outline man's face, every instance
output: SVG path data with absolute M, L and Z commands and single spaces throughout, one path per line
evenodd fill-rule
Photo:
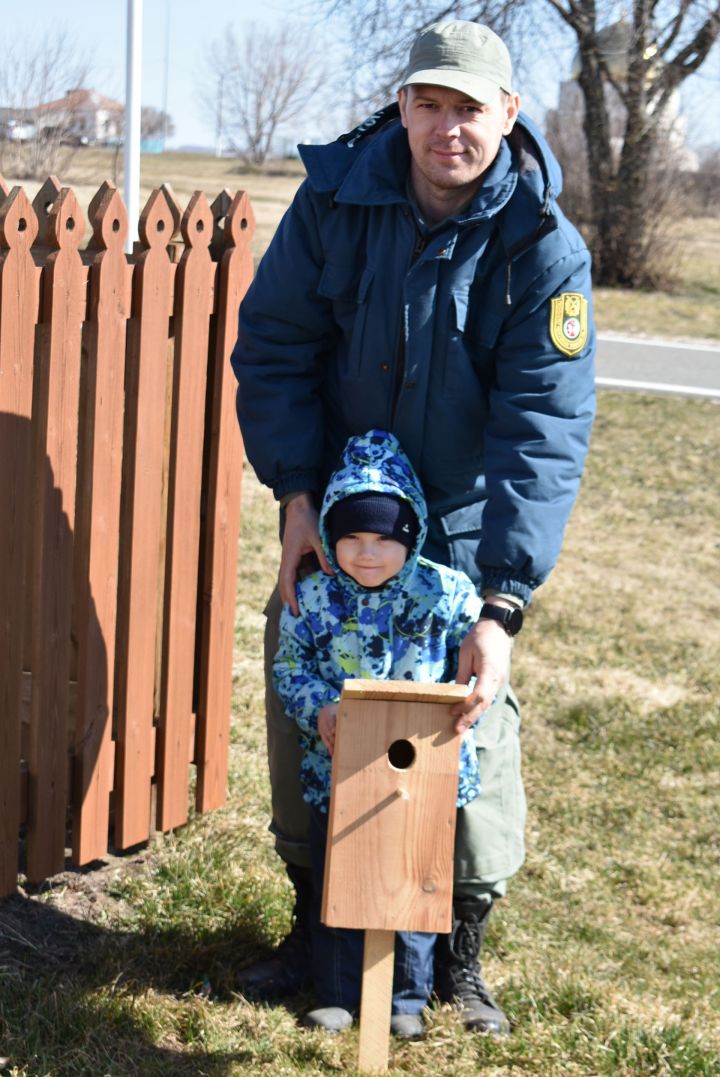
M 476 186 L 497 155 L 502 137 L 512 130 L 519 108 L 518 95 L 505 95 L 498 90 L 496 98 L 487 104 L 478 103 L 460 92 L 449 88 L 429 85 L 412 85 L 399 92 L 401 119 L 407 130 L 414 168 L 431 188 L 444 191 Z

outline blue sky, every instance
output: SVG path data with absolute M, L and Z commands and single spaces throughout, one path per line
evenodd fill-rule
M 291 14 L 296 21 L 300 4 L 282 0 L 212 0 L 143 0 L 143 31 L 142 104 L 161 108 L 163 104 L 167 55 L 167 109 L 175 124 L 176 134 L 170 145 L 193 144 L 214 145 L 213 121 L 204 117 L 197 103 L 197 85 L 206 45 L 219 36 L 230 21 L 240 32 L 244 21 L 268 22 Z M 2 4 L 3 11 L 0 23 L 0 43 L 29 36 L 40 27 L 42 32 L 65 29 L 78 48 L 79 56 L 88 57 L 92 70 L 88 87 L 122 101 L 125 97 L 127 0 L 27 0 L 24 4 L 17 2 Z
M 144 32 L 142 100 L 144 105 L 163 106 L 167 73 L 167 107 L 177 130 L 169 145 L 201 145 L 211 147 L 214 143 L 214 121 L 203 113 L 196 96 L 206 48 L 232 22 L 239 34 L 245 22 L 273 22 L 283 18 L 297 20 L 310 5 L 295 0 L 199 0 L 144 0 Z M 30 37 L 40 27 L 43 32 L 66 29 L 82 57 L 87 56 L 93 68 L 88 87 L 124 101 L 127 0 L 33 0 L 2 4 L 0 43 Z M 720 74 L 717 51 L 683 96 L 689 102 L 690 136 L 692 142 L 720 142 L 720 127 L 714 105 L 720 102 Z M 539 121 L 545 108 L 556 104 L 556 81 L 563 63 L 569 68 L 574 50 L 570 47 L 552 56 L 552 67 L 548 66 L 546 54 L 540 62 L 540 70 L 527 72 L 522 105 Z M 532 85 L 543 89 L 535 96 L 527 92 Z M 698 111 L 697 98 L 703 97 L 706 107 Z M 337 130 L 344 128 L 345 116 L 338 119 Z

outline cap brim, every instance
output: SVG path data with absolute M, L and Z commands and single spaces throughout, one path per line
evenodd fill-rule
M 486 104 L 494 100 L 502 88 L 497 80 L 450 69 L 439 68 L 416 71 L 405 80 L 400 88 L 412 85 L 422 84 L 439 86 L 456 90 L 481 104 Z

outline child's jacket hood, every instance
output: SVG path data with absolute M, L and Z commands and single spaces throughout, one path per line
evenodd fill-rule
M 322 545 L 330 564 L 351 590 L 361 587 L 339 569 L 329 538 L 327 520 L 330 509 L 339 501 L 352 495 L 363 493 L 377 493 L 391 495 L 409 501 L 418 521 L 418 534 L 401 571 L 383 586 L 389 589 L 402 586 L 415 569 L 421 549 L 425 541 L 427 528 L 427 512 L 425 500 L 420 483 L 408 459 L 394 435 L 381 430 L 370 430 L 366 434 L 350 438 L 343 451 L 342 457 L 329 482 L 321 507 L 319 526 Z

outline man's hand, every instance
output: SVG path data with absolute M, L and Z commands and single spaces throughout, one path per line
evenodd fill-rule
M 295 616 L 299 614 L 295 588 L 299 566 L 303 557 L 315 553 L 323 573 L 333 574 L 322 549 L 318 527 L 318 514 L 313 505 L 309 493 L 300 493 L 289 502 L 285 509 L 285 523 L 278 581 L 279 593 L 283 603 L 287 603 Z
M 338 704 L 332 703 L 324 706 L 318 713 L 318 730 L 323 743 L 332 757 L 334 751 L 336 732 L 336 724 Z
M 460 647 L 456 683 L 467 684 L 472 676 L 476 677 L 475 686 L 466 699 L 452 708 L 451 712 L 457 720 L 454 728 L 456 732 L 461 733 L 474 724 L 493 702 L 499 689 L 508 676 L 512 641 L 499 622 L 488 620 L 479 620 L 467 634 Z

